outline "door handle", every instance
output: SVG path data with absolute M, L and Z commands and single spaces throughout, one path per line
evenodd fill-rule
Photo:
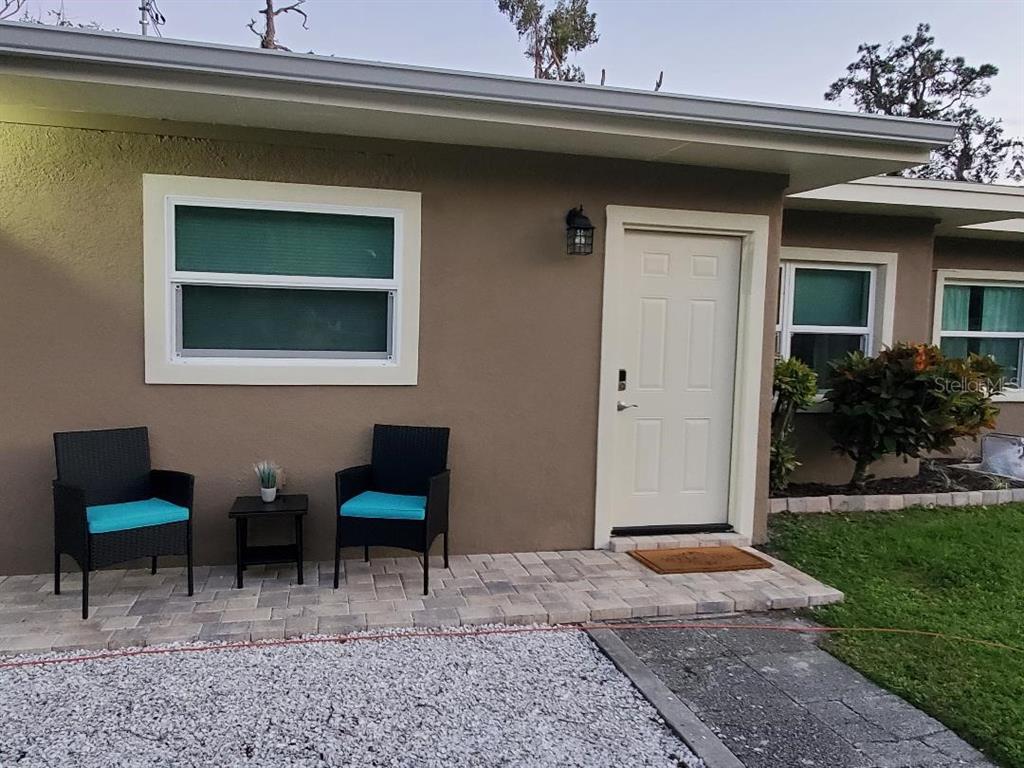
M 616 405 L 617 411 L 621 412 L 630 408 L 634 408 L 638 407 L 637 404 L 627 404 L 622 401 L 618 401 Z

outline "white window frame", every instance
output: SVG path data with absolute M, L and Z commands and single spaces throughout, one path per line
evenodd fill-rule
M 970 338 L 1012 338 L 1024 341 L 1024 332 L 960 331 L 942 331 L 942 318 L 945 286 L 950 285 L 1006 287 L 1024 289 L 1024 272 L 987 270 L 949 269 L 936 270 L 932 341 L 936 345 L 940 345 L 943 337 Z M 1024 393 L 1018 380 L 1016 388 L 1009 388 L 992 399 L 1004 402 L 1024 402 Z M 1019 345 L 1018 370 L 1018 377 L 1024 376 L 1024 342 Z
M 411 385 L 417 383 L 418 359 L 421 195 L 414 192 L 146 174 L 144 178 L 144 255 L 146 358 L 146 382 L 156 384 L 324 385 Z M 178 205 L 293 211 L 391 217 L 395 223 L 394 273 L 391 279 L 342 278 L 179 271 L 175 266 L 174 211 Z M 388 351 L 384 354 L 301 352 L 182 350 L 180 298 L 182 285 L 204 285 L 277 288 L 388 291 L 389 301 Z
M 789 358 L 791 351 L 791 341 L 793 333 L 839 334 L 866 336 L 862 351 L 866 354 L 874 354 L 893 343 L 893 335 L 898 257 L 897 253 L 868 251 L 783 246 L 780 251 L 780 285 L 776 328 L 778 357 Z M 866 271 L 870 272 L 868 315 L 869 323 L 865 326 L 825 326 L 792 324 L 795 274 L 797 268 Z M 824 396 L 820 392 L 816 399 L 821 402 Z

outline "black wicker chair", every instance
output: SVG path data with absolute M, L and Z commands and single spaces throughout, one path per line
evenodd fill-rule
M 339 588 L 340 548 L 351 546 L 363 546 L 365 560 L 369 561 L 369 546 L 387 546 L 409 549 L 422 553 L 424 573 L 423 580 L 424 595 L 429 591 L 429 551 L 438 534 L 443 534 L 444 566 L 448 568 L 448 515 L 450 472 L 447 468 L 449 428 L 378 425 L 374 427 L 371 463 L 336 472 L 337 522 L 335 553 L 334 588 Z
M 193 595 L 192 544 L 192 518 L 194 477 L 186 473 L 151 469 L 147 427 L 134 428 L 54 433 L 57 479 L 53 482 L 55 543 L 54 552 L 55 593 L 60 594 L 60 558 L 62 553 L 71 556 L 83 571 L 82 616 L 88 618 L 89 572 L 94 569 L 142 557 L 151 557 L 151 571 L 156 574 L 159 555 L 186 555 L 188 594 Z

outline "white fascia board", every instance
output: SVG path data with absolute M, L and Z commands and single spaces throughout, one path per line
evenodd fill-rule
M 844 202 L 854 204 L 923 208 L 951 211 L 975 211 L 999 214 L 1009 217 L 1013 214 L 1024 215 L 1024 187 L 892 177 L 872 177 L 790 195 L 788 200 Z

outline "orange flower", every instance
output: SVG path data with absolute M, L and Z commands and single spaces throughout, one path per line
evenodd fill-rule
M 925 345 L 919 344 L 920 345 L 915 345 L 916 351 L 914 362 L 914 368 L 916 372 L 924 371 L 928 366 L 928 357 Z

